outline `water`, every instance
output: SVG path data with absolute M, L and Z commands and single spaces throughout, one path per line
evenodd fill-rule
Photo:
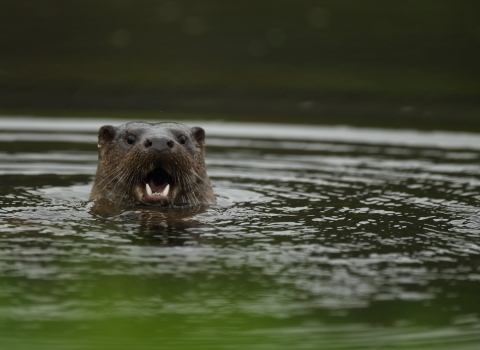
M 478 349 L 480 345 L 480 217 L 478 205 L 480 198 L 480 135 L 469 133 L 429 132 L 361 128 L 202 122 L 186 123 L 204 127 L 207 133 L 207 163 L 219 204 L 205 211 L 172 209 L 142 208 L 145 218 L 130 217 L 131 207 L 113 207 L 111 216 L 98 216 L 88 198 L 97 159 L 96 132 L 101 125 L 124 123 L 120 120 L 0 117 L 0 349 L 151 349 L 276 349 Z

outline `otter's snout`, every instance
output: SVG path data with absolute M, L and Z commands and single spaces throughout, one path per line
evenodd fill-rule
M 153 150 L 161 151 L 168 150 L 174 147 L 174 141 L 168 138 L 160 138 L 154 137 L 152 138 L 147 138 L 143 143 L 144 147 L 148 150 L 152 149 Z

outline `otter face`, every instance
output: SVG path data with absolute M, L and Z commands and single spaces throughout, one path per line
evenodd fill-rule
M 106 198 L 119 203 L 128 203 L 139 202 L 148 204 L 169 205 L 186 205 L 209 204 L 215 203 L 215 199 L 206 170 L 204 161 L 205 145 L 205 131 L 199 127 L 190 128 L 184 125 L 175 123 L 158 123 L 154 124 L 142 122 L 121 125 L 117 127 L 107 125 L 100 128 L 99 133 L 99 161 L 95 180 L 90 199 Z

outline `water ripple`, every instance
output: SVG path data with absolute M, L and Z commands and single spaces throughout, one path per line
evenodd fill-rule
M 137 317 L 170 327 L 164 319 L 176 318 L 192 326 L 201 318 L 212 327 L 191 326 L 191 332 L 202 331 L 207 338 L 209 330 L 241 320 L 253 325 L 233 333 L 223 330 L 227 336 L 270 341 L 274 338 L 297 349 L 303 342 L 341 348 L 381 347 L 394 341 L 401 348 L 445 348 L 454 343 L 456 348 L 471 349 L 479 342 L 480 314 L 472 305 L 480 304 L 480 247 L 478 135 L 469 133 L 423 132 L 408 130 L 381 130 L 345 127 L 316 127 L 199 122 L 207 131 L 207 161 L 219 204 L 201 212 L 142 207 L 143 218 L 131 214 L 134 208 L 117 206 L 111 216 L 98 216 L 88 201 L 97 159 L 96 130 L 102 124 L 117 124 L 115 120 L 48 119 L 0 117 L 0 304 L 0 321 L 11 320 L 26 328 L 38 322 L 48 329 L 48 322 L 83 324 Z M 258 326 L 267 318 L 272 326 Z

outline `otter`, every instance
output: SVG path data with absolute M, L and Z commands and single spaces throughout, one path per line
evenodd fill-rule
M 90 200 L 107 199 L 115 203 L 128 204 L 142 203 L 164 206 L 190 206 L 215 204 L 216 200 L 206 170 L 204 157 L 205 153 L 205 131 L 200 127 L 190 127 L 178 123 L 166 122 L 157 123 L 137 122 L 132 122 L 115 127 L 111 125 L 102 126 L 99 130 L 98 141 L 99 154 L 98 159 L 98 165 L 92 190 L 90 196 Z

